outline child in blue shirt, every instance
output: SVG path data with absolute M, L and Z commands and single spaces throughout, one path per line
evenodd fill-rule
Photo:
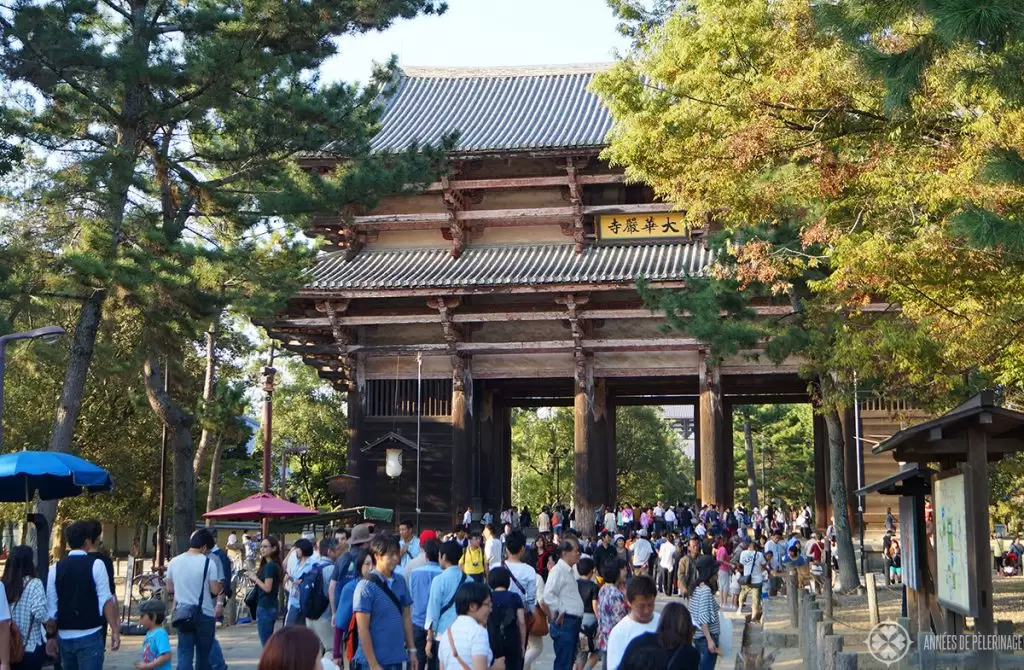
M 147 631 L 142 646 L 142 660 L 134 664 L 135 670 L 171 670 L 171 647 L 168 634 L 162 625 L 165 617 L 166 605 L 163 600 L 151 599 L 143 602 L 140 607 L 141 619 L 141 624 Z

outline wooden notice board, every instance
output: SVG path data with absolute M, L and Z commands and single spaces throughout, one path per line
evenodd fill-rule
M 968 504 L 971 499 L 971 484 L 963 465 L 954 469 L 938 473 L 934 477 L 932 488 L 933 495 L 936 555 L 937 559 L 937 601 L 944 607 L 965 616 L 977 616 L 978 611 L 976 574 L 977 567 L 973 551 L 976 529 L 970 521 Z M 990 566 L 979 566 L 983 569 L 990 569 Z

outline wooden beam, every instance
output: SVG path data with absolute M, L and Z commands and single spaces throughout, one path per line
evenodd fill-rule
M 501 311 L 499 312 L 463 312 L 453 315 L 453 323 L 476 323 L 522 321 L 559 321 L 566 318 L 566 311 Z M 338 324 L 346 326 L 391 325 L 425 323 L 439 323 L 439 316 L 435 313 L 415 313 L 413 314 L 391 314 L 342 316 L 338 317 Z M 579 309 L 578 316 L 581 320 L 614 319 L 665 319 L 665 314 L 661 311 L 652 312 L 647 309 L 596 309 Z M 278 327 L 327 328 L 331 325 L 327 318 L 294 317 L 280 319 L 270 324 Z M 793 313 L 791 306 L 759 306 L 752 308 L 759 316 L 785 316 Z
M 542 187 L 559 187 L 568 185 L 568 180 L 566 176 L 546 176 L 542 177 L 528 177 L 462 180 L 450 180 L 450 186 L 455 189 L 468 190 L 512 189 Z M 624 174 L 601 174 L 597 175 L 580 175 L 576 177 L 577 182 L 584 185 L 591 184 L 605 184 L 624 183 L 626 178 Z M 426 192 L 438 192 L 443 190 L 442 182 L 435 182 L 427 186 Z
M 569 292 L 621 291 L 626 290 L 635 291 L 635 281 L 630 279 L 617 282 L 585 283 L 580 282 L 502 286 L 429 287 L 425 288 L 393 289 L 370 288 L 333 290 L 301 289 L 294 298 L 319 300 L 326 298 L 364 298 L 369 299 L 436 296 L 441 289 L 446 295 L 535 294 L 543 294 Z M 651 289 L 678 288 L 687 285 L 685 280 L 677 281 L 658 281 L 649 283 Z
M 927 462 L 934 460 L 933 456 L 940 455 L 951 455 L 962 454 L 966 459 L 967 451 L 967 442 L 965 438 L 955 439 L 947 438 L 931 439 L 919 449 L 902 449 L 897 445 L 896 452 L 900 460 L 913 461 Z M 989 453 L 1012 453 L 1020 450 L 1021 444 L 1019 440 L 1010 439 L 991 438 L 987 440 Z
M 578 344 L 572 339 L 563 340 L 503 342 L 464 342 L 409 344 L 352 344 L 347 347 L 347 354 L 364 353 L 371 356 L 424 353 L 452 353 L 453 346 L 455 352 L 463 354 L 486 353 L 572 353 Z M 583 349 L 590 351 L 676 351 L 695 350 L 701 346 L 699 341 L 693 338 L 662 338 L 644 341 L 629 339 L 585 339 L 581 342 Z M 286 345 L 290 349 L 305 355 L 339 356 L 337 345 Z
M 535 219 L 571 219 L 577 212 L 575 207 L 548 207 L 478 210 L 459 211 L 455 213 L 455 220 L 460 221 L 526 220 Z M 425 227 L 430 228 L 448 224 L 451 214 L 447 212 L 423 213 L 379 214 L 353 217 L 352 221 L 354 226 L 382 226 L 386 224 L 433 224 Z M 668 203 L 643 203 L 639 204 L 627 204 L 592 206 L 583 206 L 582 215 L 593 215 L 617 213 L 628 214 L 656 213 L 673 210 L 672 205 Z M 408 225 L 402 228 L 409 229 Z

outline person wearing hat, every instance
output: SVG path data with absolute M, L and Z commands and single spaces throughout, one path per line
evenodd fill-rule
M 412 571 L 427 564 L 427 558 L 422 550 L 416 557 L 409 561 L 405 568 L 405 574 L 410 575 Z M 422 548 L 429 539 L 437 540 L 440 544 L 440 539 L 434 530 L 423 530 L 418 537 L 419 545 Z
M 689 600 L 689 606 L 692 622 L 695 628 L 694 645 L 700 654 L 700 666 L 701 670 L 714 668 L 718 657 L 718 646 L 720 631 L 720 609 L 714 593 L 719 588 L 718 579 L 718 562 L 714 557 L 705 555 L 700 557 L 695 564 L 697 575 L 692 593 Z
M 357 578 L 358 576 L 355 560 L 359 550 L 369 543 L 372 537 L 371 524 L 364 523 L 354 527 L 348 541 L 349 549 L 337 558 L 331 576 L 328 593 L 333 621 L 336 616 L 342 590 L 347 583 Z
M 141 661 L 134 664 L 135 670 L 170 670 L 172 657 L 169 636 L 162 624 L 166 615 L 166 605 L 163 600 L 152 598 L 142 602 L 139 608 L 141 625 L 147 630 L 142 644 Z

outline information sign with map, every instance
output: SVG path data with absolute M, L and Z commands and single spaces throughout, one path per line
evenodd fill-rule
M 973 546 L 973 530 L 968 523 L 967 503 L 969 499 L 967 478 L 961 469 L 937 474 L 933 484 L 934 511 L 937 561 L 937 600 L 942 606 L 966 616 L 977 616 L 977 605 L 975 595 L 975 585 L 971 575 L 973 561 L 970 550 Z

